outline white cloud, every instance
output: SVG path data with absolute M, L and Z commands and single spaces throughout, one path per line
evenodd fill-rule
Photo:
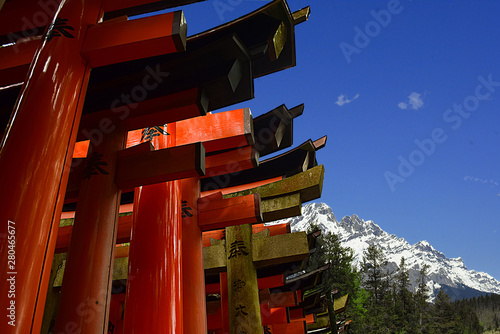
M 401 101 L 398 105 L 399 108 L 405 110 L 403 109 L 407 109 L 408 105 L 406 103 L 402 102 Z
M 408 97 L 408 102 L 402 102 L 398 103 L 398 107 L 404 110 L 409 108 L 407 107 L 411 107 L 411 109 L 417 110 L 421 108 L 422 107 L 424 103 L 421 97 L 421 94 L 416 92 L 412 92 Z
M 409 97 L 409 104 L 413 107 L 411 108 L 417 110 L 424 105 L 421 97 L 421 94 L 414 92 L 412 92 Z
M 358 92 L 353 98 L 349 99 L 343 94 L 341 94 L 338 98 L 338 99 L 335 103 L 340 106 L 344 106 L 342 105 L 350 103 L 360 97 Z

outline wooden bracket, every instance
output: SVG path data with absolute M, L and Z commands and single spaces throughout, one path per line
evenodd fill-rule
M 200 229 L 203 231 L 223 228 L 236 225 L 260 222 L 262 221 L 262 215 L 260 207 L 260 196 L 257 194 L 251 194 L 251 195 L 226 199 L 220 198 L 213 199 L 213 196 L 208 196 L 198 200 L 198 217 Z
M 182 10 L 169 13 L 147 17 L 129 21 L 126 17 L 100 23 L 89 28 L 85 40 L 82 51 L 82 55 L 88 60 L 91 67 L 97 67 L 176 52 L 184 51 L 186 44 L 186 36 L 187 28 Z
M 115 181 L 120 188 L 125 189 L 145 185 L 204 175 L 205 171 L 205 152 L 202 143 L 196 143 L 187 145 L 135 154 L 128 154 L 126 149 L 118 153 L 117 168 Z

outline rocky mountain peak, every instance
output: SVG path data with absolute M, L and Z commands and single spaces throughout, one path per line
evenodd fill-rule
M 410 276 L 413 280 L 413 285 L 417 285 L 415 281 L 418 276 L 418 272 L 426 263 L 429 267 L 428 278 L 428 286 L 434 290 L 434 297 L 441 287 L 454 299 L 476 296 L 485 293 L 495 293 L 500 294 L 500 282 L 486 273 L 468 270 L 461 258 L 448 258 L 441 252 L 424 240 L 411 245 L 404 239 L 385 232 L 381 227 L 370 220 L 365 221 L 355 214 L 343 217 L 341 221 L 337 221 L 331 208 L 326 203 L 312 203 L 304 205 L 301 216 L 274 222 L 273 224 L 289 222 L 293 231 L 306 231 L 311 223 L 316 223 L 323 231 L 337 234 L 344 246 L 351 247 L 354 251 L 357 264 L 362 261 L 363 253 L 371 243 L 381 247 L 392 268 L 397 268 L 403 256 L 410 271 Z

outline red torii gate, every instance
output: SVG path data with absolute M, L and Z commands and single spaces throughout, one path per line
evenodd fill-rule
M 3 191 L 0 200 L 4 206 L 0 213 L 0 233 L 15 235 L 15 264 L 8 257 L 6 237 L 0 245 L 0 263 L 2 268 L 10 268 L 10 272 L 2 269 L 1 279 L 14 278 L 15 285 L 2 285 L 1 292 L 2 307 L 14 306 L 14 327 L 3 321 L 0 327 L 4 333 L 14 330 L 19 333 L 37 332 L 40 328 L 48 280 L 48 275 L 43 273 L 49 271 L 57 233 L 57 229 L 69 172 L 71 158 L 91 67 L 102 63 L 98 60 L 102 53 L 109 55 L 109 47 L 121 50 L 103 61 L 109 64 L 149 56 L 184 50 L 186 37 L 182 12 L 165 14 L 160 22 L 155 18 L 147 18 L 140 21 L 100 22 L 106 7 L 122 8 L 143 4 L 150 1 L 131 1 L 126 4 L 114 1 L 90 0 L 85 2 L 69 0 L 60 4 L 47 24 L 48 28 L 42 38 L 34 38 L 29 48 L 19 50 L 20 41 L 10 47 L 1 48 L 0 58 L 30 60 L 30 52 L 36 49 L 29 71 L 1 144 L 0 159 L 0 187 Z M 1 33 L 6 34 L 23 30 L 21 18 L 36 14 L 40 9 L 31 1 L 7 2 L 0 11 Z M 129 34 L 110 42 L 106 37 L 117 29 L 139 29 L 141 34 Z M 15 299 L 7 297 L 9 292 L 16 288 Z M 166 42 L 159 46 L 155 40 L 161 36 Z M 9 68 L 24 64 L 8 63 Z
M 166 14 L 162 18 L 168 18 L 177 23 L 175 34 L 166 34 L 167 48 L 158 49 L 152 40 L 160 37 L 154 34 L 146 36 L 134 34 L 116 43 L 108 43 L 107 37 L 117 31 L 148 30 L 155 31 L 155 24 L 165 23 L 157 18 L 149 18 L 130 22 L 120 19 L 98 23 L 104 12 L 118 12 L 124 8 L 150 2 L 137 0 L 121 3 L 92 1 L 84 7 L 70 0 L 62 4 L 42 40 L 33 39 L 42 45 L 37 51 L 8 129 L 5 134 L 0 153 L 0 171 L 9 177 L 0 179 L 1 188 L 12 190 L 4 202 L 9 208 L 0 216 L 16 227 L 17 237 L 23 243 L 18 248 L 18 255 L 22 260 L 22 267 L 16 267 L 17 283 L 22 284 L 25 290 L 17 311 L 18 331 L 37 331 L 40 323 L 48 275 L 42 273 L 49 268 L 56 240 L 58 223 L 64 196 L 72 153 L 86 89 L 90 68 L 154 55 L 180 51 L 185 46 L 185 31 L 182 13 Z M 92 295 L 109 289 L 109 274 L 112 267 L 103 264 L 111 262 L 113 257 L 120 189 L 127 186 L 134 187 L 135 183 L 130 183 L 131 174 L 124 177 L 114 167 L 122 160 L 137 153 L 147 154 L 142 149 L 119 153 L 124 147 L 124 129 L 117 123 L 117 128 L 100 148 L 101 153 L 94 158 L 105 158 L 108 168 L 115 172 L 116 186 L 113 182 L 97 183 L 93 169 L 84 184 L 84 192 L 78 205 L 86 208 L 77 210 L 75 227 L 94 221 L 97 230 L 88 229 L 80 233 L 74 233 L 73 239 L 91 242 L 93 254 L 99 254 L 103 265 L 89 271 L 85 278 L 66 278 L 69 284 L 84 283 Z M 95 301 L 102 306 L 95 320 L 85 325 L 81 315 L 77 321 L 73 322 L 70 314 L 80 298 L 76 295 L 62 298 L 62 304 L 70 305 L 59 318 L 55 328 L 66 331 L 72 331 L 83 325 L 87 331 L 106 331 L 106 315 L 109 305 L 109 291 Z M 76 259 L 90 259 L 92 255 L 79 250 L 71 252 L 68 271 L 75 274 Z M 14 66 L 19 68 L 25 66 L 30 53 L 37 48 L 30 44 Z M 19 154 L 23 141 L 28 136 L 23 136 L 24 130 L 29 134 L 29 142 L 34 144 Z M 27 166 L 26 170 L 18 170 L 13 162 L 14 157 Z M 2 48 L 1 57 L 23 44 L 17 43 L 9 49 Z M 290 53 L 289 49 L 273 49 L 275 61 L 282 51 Z M 102 190 L 108 194 L 98 200 L 91 195 Z M 34 202 L 32 211 L 23 210 L 22 204 Z M 29 109 L 43 109 L 33 119 Z M 177 115 L 167 121 L 171 122 L 190 116 L 186 115 Z M 32 284 L 28 284 L 27 276 L 41 278 Z M 30 180 L 29 184 L 21 189 L 17 187 L 25 180 Z M 54 163 L 50 168 L 39 164 L 44 161 Z M 85 214 L 87 210 L 98 210 L 95 216 Z M 7 4 L 0 13 L 0 19 L 7 11 Z M 115 59 L 105 59 L 109 54 L 118 55 Z M 258 75 L 262 75 L 271 70 L 265 67 Z M 184 186 L 188 189 L 200 188 L 192 184 Z M 37 133 L 32 135 L 33 123 L 37 126 Z M 201 92 L 195 91 L 196 98 L 188 101 L 198 100 Z M 41 220 L 42 224 L 33 224 L 33 219 Z M 1 250 L 5 249 L 7 242 L 1 243 Z M 0 263 L 8 263 L 5 255 Z M 174 211 L 179 213 L 178 200 Z M 98 226 L 95 221 L 106 221 Z M 193 194 L 193 199 L 199 198 L 199 194 Z M 129 48 L 136 51 L 130 56 Z M 293 66 L 294 58 L 292 63 L 279 66 Z M 64 76 L 69 69 L 69 79 Z M 152 184 L 159 179 L 148 180 Z M 79 245 L 72 242 L 74 249 Z M 145 38 L 151 41 L 144 43 Z
M 126 188 L 142 182 L 151 182 L 151 176 L 156 171 L 144 170 L 144 154 L 149 154 L 150 142 L 132 146 L 154 132 L 154 139 L 168 137 L 172 146 L 171 150 L 176 149 L 173 143 L 182 145 L 178 149 L 190 145 L 191 141 L 203 140 L 203 145 L 209 153 L 213 152 L 218 164 L 211 169 L 211 176 L 253 167 L 256 163 L 255 150 L 247 145 L 253 143 L 252 118 L 248 109 L 241 109 L 173 123 L 166 127 L 158 127 L 129 132 L 128 137 L 128 149 L 118 155 L 116 170 L 118 186 Z M 165 298 L 154 295 L 149 298 L 139 287 L 155 285 L 163 281 L 151 281 L 149 277 L 158 274 L 144 275 L 144 271 L 153 273 L 168 272 L 167 268 L 158 267 L 158 263 L 163 263 L 166 238 L 159 238 L 165 228 L 171 229 L 171 223 L 167 224 L 164 219 L 154 216 L 157 211 L 164 206 L 163 201 L 171 195 L 159 189 L 150 193 L 149 200 L 141 202 L 136 193 L 134 204 L 134 227 L 131 242 L 130 260 L 132 270 L 127 291 L 130 308 L 126 313 L 126 319 L 140 319 L 142 324 L 125 325 L 125 330 L 158 330 L 170 324 L 165 321 L 161 327 L 158 323 L 145 320 L 150 308 L 157 309 L 154 305 L 164 303 Z M 186 253 L 187 257 L 183 255 L 183 283 L 194 283 L 185 285 L 198 288 L 183 289 L 184 300 L 189 301 L 185 314 L 192 314 L 193 305 L 199 305 L 201 313 L 195 313 L 195 319 L 184 321 L 185 325 L 203 327 L 188 332 L 203 332 L 206 328 L 205 314 L 204 279 L 201 245 L 201 229 L 222 227 L 239 219 L 240 224 L 258 221 L 259 209 L 256 194 L 237 198 L 222 199 L 216 196 L 209 196 L 203 199 L 200 209 L 201 216 L 191 224 L 192 234 L 187 226 L 187 216 L 183 220 L 183 235 L 187 236 L 181 250 L 173 253 Z M 186 179 L 181 183 L 188 183 L 188 187 L 183 187 L 182 199 L 194 191 L 199 193 L 199 182 L 194 179 Z M 175 326 L 169 330 L 179 332 L 182 313 L 167 304 L 169 310 L 161 313 L 174 315 L 178 320 L 169 323 Z M 157 250 L 161 254 L 149 253 L 143 254 L 141 261 L 137 261 L 141 256 L 134 255 L 134 249 L 140 252 L 149 248 L 157 238 L 160 245 Z M 151 217 L 157 217 L 153 221 L 158 223 L 140 223 L 142 214 Z M 171 277 L 165 281 L 180 283 L 180 278 Z M 144 187 L 139 194 L 152 187 L 164 187 L 160 184 Z M 174 300 L 169 301 L 174 305 L 183 299 L 179 296 L 178 300 L 171 294 Z M 190 207 L 189 216 L 196 215 L 198 210 Z M 135 274 L 135 268 L 141 266 L 142 276 Z M 192 205 L 200 202 L 195 197 L 188 201 Z M 85 284 L 85 279 L 78 279 L 76 285 Z M 134 174 L 119 172 L 121 169 L 131 170 Z M 77 149 L 78 156 L 84 156 L 84 150 Z M 208 133 L 201 131 L 208 127 L 214 129 Z M 68 271 L 77 273 L 77 270 L 68 267 Z M 78 171 L 74 170 L 73 176 L 78 177 Z M 75 227 L 66 227 L 62 230 L 71 230 Z M 77 234 L 74 238 L 86 240 Z M 142 235 L 142 241 L 133 235 Z M 129 221 L 131 216 L 120 217 Z M 71 263 L 86 262 L 82 259 Z M 128 158 L 126 160 L 120 159 L 120 155 Z M 179 261 L 172 257 L 171 263 Z M 58 248 L 68 247 L 60 244 Z M 80 252 L 86 254 L 84 247 Z M 108 173 L 113 174 L 111 170 L 107 168 Z M 170 270 L 174 275 L 176 270 Z M 132 291 L 142 291 L 137 294 Z M 78 301 L 82 298 L 72 298 Z M 231 154 L 233 146 L 235 152 Z M 207 160 L 203 155 L 202 160 Z M 117 174 L 127 175 L 122 177 Z
M 291 284 L 286 274 L 282 273 L 270 276 L 258 277 L 258 283 L 262 323 L 265 333 L 303 333 L 307 332 L 304 322 L 311 324 L 315 322 L 315 313 L 305 315 L 301 306 L 302 300 L 302 291 L 313 288 L 319 280 L 322 271 L 329 266 L 324 266 L 319 270 L 300 276 L 291 280 L 295 283 Z M 207 296 L 215 294 L 220 296 L 220 300 L 207 302 L 208 326 L 209 333 L 227 333 L 229 325 L 227 315 L 228 300 L 227 289 L 227 274 L 224 272 L 219 274 L 219 279 L 217 283 L 210 283 L 206 285 L 206 292 Z M 290 233 L 290 225 L 286 224 L 265 226 L 261 224 L 253 224 L 253 234 L 258 233 L 267 229 L 270 236 L 280 235 Z M 204 231 L 204 246 L 208 247 L 213 243 L 219 243 L 225 236 L 224 230 Z M 296 282 L 304 277 L 308 278 L 311 283 L 304 285 Z M 310 234 L 310 248 L 313 242 L 318 233 Z

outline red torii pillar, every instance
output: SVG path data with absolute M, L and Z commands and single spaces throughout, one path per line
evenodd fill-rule
M 183 213 L 182 224 L 182 275 L 183 283 L 186 288 L 183 291 L 183 297 L 184 329 L 185 333 L 194 334 L 203 334 L 207 333 L 206 303 L 205 290 L 205 279 L 203 263 L 203 250 L 202 233 L 198 223 L 198 199 L 200 196 L 200 181 L 198 177 L 181 180 L 182 194 L 182 199 L 185 204 L 190 203 L 188 208 L 186 204 L 182 210 L 193 209 Z
M 168 138 L 172 139 L 168 146 L 176 146 L 179 135 L 178 131 L 181 127 L 180 144 L 188 144 L 190 141 L 202 139 L 206 141 L 208 149 L 215 151 L 222 150 L 230 148 L 234 145 L 243 144 L 248 144 L 248 141 L 253 142 L 250 123 L 251 117 L 248 111 L 242 110 L 237 110 L 229 112 L 217 114 L 179 122 L 171 124 L 168 129 L 169 134 Z M 193 315 L 184 321 L 188 328 L 186 331 L 190 333 L 202 333 L 206 332 L 204 285 L 204 275 L 202 261 L 202 239 L 200 223 L 196 216 L 191 225 L 185 224 L 184 228 L 189 232 L 186 236 L 184 245 L 182 246 L 188 256 L 186 258 L 187 265 L 184 272 L 185 276 L 184 280 L 190 283 L 195 289 L 185 290 L 184 299 L 191 303 L 185 307 L 189 310 L 188 314 Z M 158 208 L 164 205 L 163 200 L 169 196 L 169 193 L 161 189 L 155 192 L 153 191 L 147 194 L 151 194 L 155 193 L 152 199 L 144 201 L 140 210 L 136 205 L 142 201 L 136 197 L 135 224 L 135 233 L 141 237 L 133 237 L 133 245 L 143 245 L 145 250 L 152 245 L 149 242 L 151 238 L 147 226 L 149 220 L 153 221 L 157 221 L 159 216 L 164 222 L 168 220 L 162 218 L 162 212 L 158 213 Z M 206 159 L 206 163 L 211 166 L 214 173 L 218 173 L 222 172 L 221 167 L 225 171 L 222 165 L 232 162 L 231 166 L 231 170 L 238 168 L 248 168 L 254 164 L 251 161 L 253 156 L 252 151 L 246 147 L 235 149 L 236 150 L 213 155 Z M 159 267 L 160 272 L 165 272 L 172 273 L 174 276 L 168 277 L 155 275 L 158 268 L 154 266 L 148 266 L 148 263 L 144 264 L 139 261 L 132 265 L 133 257 L 131 254 L 131 266 L 132 270 L 136 269 L 140 267 L 145 270 L 138 270 L 138 272 L 149 274 L 156 277 L 152 280 L 153 285 L 161 284 L 165 281 L 168 284 L 176 285 L 176 281 L 180 282 L 179 275 L 175 276 L 175 271 L 179 271 L 180 263 L 174 265 L 167 270 L 162 270 Z M 166 256 L 162 254 L 162 250 L 174 247 L 176 242 L 180 241 L 174 234 L 181 231 L 180 226 L 173 228 L 172 238 L 171 242 L 174 242 L 174 246 L 170 243 L 166 241 L 167 237 L 160 238 L 159 243 L 153 241 L 152 248 L 160 254 L 149 255 L 152 259 L 151 263 L 164 263 Z M 199 177 L 193 178 L 185 180 L 193 185 L 186 184 L 185 194 L 189 201 L 189 205 L 194 207 L 197 212 L 196 206 L 199 196 Z M 161 305 L 162 299 L 158 300 L 144 297 L 142 293 L 137 293 L 138 289 L 129 287 L 129 291 L 135 290 L 131 295 L 130 299 L 137 298 L 137 303 L 128 303 L 134 305 L 131 307 L 140 307 L 139 310 L 145 310 L 144 305 L 148 305 L 154 304 L 157 300 Z M 193 129 L 194 126 L 199 127 L 198 136 L 205 127 L 206 123 L 211 124 L 232 124 L 232 126 L 207 133 L 201 133 L 203 138 L 199 138 L 195 135 L 188 133 L 187 129 Z M 174 304 L 172 308 L 163 309 L 163 313 L 170 314 L 174 314 L 179 318 L 181 313 L 178 310 L 181 299 L 181 292 L 170 296 Z M 134 273 L 129 276 L 129 284 L 142 287 L 152 285 L 147 283 L 139 284 L 133 283 L 139 281 Z M 129 144 L 139 142 L 140 135 L 138 131 L 134 131 L 129 134 Z M 143 130 L 148 134 L 150 133 L 159 135 L 166 130 L 159 127 L 154 127 Z M 138 146 L 138 151 L 132 148 L 130 152 L 122 152 L 121 156 L 128 156 L 146 149 L 146 145 Z M 167 224 L 165 223 L 158 228 L 161 230 L 155 229 L 156 225 L 150 227 L 157 232 L 153 236 L 163 235 L 163 229 Z M 234 206 L 237 202 L 245 207 L 249 204 L 239 203 L 241 198 L 224 200 L 227 202 L 231 202 Z M 142 322 L 131 326 L 124 325 L 128 330 L 138 329 Z M 169 323 L 164 323 L 164 327 L 174 324 L 178 325 L 181 321 L 178 319 Z M 80 280 L 80 284 L 87 284 L 86 281 L 94 281 L 90 278 Z M 204 312 L 201 315 L 194 313 L 192 307 Z M 253 200 L 250 207 L 252 216 L 255 214 L 253 206 L 255 204 Z M 68 322 L 65 316 L 61 321 L 58 315 L 58 321 L 63 324 Z M 81 241 L 83 233 L 77 233 L 75 237 Z M 167 328 L 166 330 L 179 332 L 180 328 Z M 68 275 L 66 279 L 74 281 L 79 281 L 74 279 L 69 278 L 73 275 Z M 137 312 L 130 311 L 134 320 Z M 147 222 L 138 225 L 137 221 L 143 220 Z M 153 202 L 160 202 L 159 206 L 152 205 Z M 173 218 L 175 220 L 181 213 L 177 209 L 177 216 Z M 149 219 L 137 217 L 145 217 L 152 212 Z M 82 247 L 81 255 L 85 253 L 85 247 Z M 99 308 L 89 304 L 84 306 L 95 308 Z M 84 198 L 80 192 L 79 202 Z M 90 239 L 90 236 L 84 236 L 84 240 Z M 88 259 L 79 262 L 85 263 L 89 262 Z M 186 218 L 193 215 L 190 211 Z M 139 170 L 136 165 L 132 170 Z M 77 302 L 82 298 L 74 298 Z M 156 145 L 160 150 L 163 146 Z M 89 202 L 87 197 L 83 202 Z M 143 248 L 136 246 L 139 251 Z M 158 330 L 158 326 L 154 326 L 155 330 Z M 169 262 L 175 263 L 175 259 Z M 73 274 L 78 271 L 72 270 Z M 75 306 L 68 309 L 75 309 Z M 256 196 L 251 195 L 252 199 Z M 115 134 L 118 138 L 121 136 Z M 220 207 L 219 201 L 216 201 Z M 205 207 L 207 203 L 201 206 Z M 177 292 L 182 289 L 176 289 Z M 122 161 L 121 166 L 125 163 Z M 149 210 L 152 206 L 153 210 Z M 180 252 L 172 252 L 176 254 Z M 173 318 L 167 316 L 168 319 Z M 73 264 L 78 264 L 78 261 Z M 148 275 L 140 277 L 143 278 Z M 139 330 L 146 330 L 142 328 Z
M 187 334 L 207 334 L 207 325 L 205 287 L 205 279 L 203 263 L 203 242 L 199 216 L 200 178 L 192 178 L 182 180 L 183 224 L 182 246 L 183 258 L 183 280 L 186 287 L 183 292 L 184 304 L 184 329 Z M 253 143 L 253 139 L 248 139 L 254 135 L 249 127 L 252 121 L 249 112 L 242 112 L 242 110 L 234 110 L 227 112 L 209 115 L 179 122 L 180 127 L 179 142 L 184 143 L 195 140 L 203 141 L 206 149 L 214 151 L 228 149 L 235 149 L 240 145 L 247 145 Z M 239 166 L 233 166 L 238 160 L 227 160 L 230 156 L 222 156 L 218 162 L 226 168 L 230 165 L 234 169 L 245 168 L 243 163 Z M 241 147 L 241 152 L 237 153 L 242 157 L 247 155 Z M 202 207 L 210 204 L 203 202 Z M 205 131 L 211 127 L 213 131 Z M 182 126 L 183 123 L 190 126 Z
M 182 225 L 180 180 L 139 187 L 135 189 L 132 232 L 129 256 L 129 270 L 127 282 L 126 303 L 124 322 L 124 333 L 151 333 L 166 334 L 183 333 L 182 260 Z M 163 133 L 157 132 L 152 141 L 157 150 L 175 146 L 176 128 L 175 122 L 163 128 Z M 148 127 L 142 131 L 149 132 Z M 167 136 L 164 131 L 168 132 Z
M 219 274 L 220 280 L 220 292 L 221 298 L 222 320 L 222 329 L 224 334 L 228 334 L 230 329 L 229 320 L 229 309 L 228 296 L 229 292 L 228 291 L 228 285 L 227 272 L 223 272 Z
M 52 29 L 42 41 L 35 55 L 26 80 L 13 112 L 8 128 L 0 145 L 0 201 L 2 205 L 0 212 L 0 234 L 12 233 L 15 237 L 15 245 L 11 250 L 15 257 L 15 263 L 8 259 L 8 245 L 6 237 L 0 245 L 1 286 L 0 291 L 1 308 L 5 310 L 13 305 L 12 325 L 5 319 L 0 324 L 0 333 L 27 333 L 40 331 L 49 276 L 41 273 L 50 270 L 57 232 L 64 194 L 68 178 L 70 164 L 90 68 L 80 54 L 85 39 L 88 26 L 99 21 L 101 0 L 76 1 L 69 0 L 62 3 L 56 13 L 56 19 L 67 19 L 67 25 L 71 25 L 73 38 L 66 38 L 57 32 L 63 21 L 53 20 Z M 15 285 L 6 284 L 8 277 Z M 11 20 L 20 19 L 12 16 Z
M 116 183 L 116 162 L 118 151 L 123 148 L 125 139 L 122 129 L 123 123 L 112 124 L 115 129 L 112 133 L 106 136 L 104 143 L 94 145 L 105 148 L 112 142 L 116 142 L 112 149 L 107 152 L 112 163 L 108 162 L 110 171 L 105 179 L 101 183 L 97 181 L 97 187 L 90 187 L 91 191 L 80 193 L 74 228 L 81 232 L 73 234 L 72 238 L 74 246 L 70 246 L 67 269 L 68 274 L 63 285 L 60 306 L 60 312 L 57 317 L 55 331 L 65 330 L 67 326 L 76 323 L 78 328 L 85 332 L 105 332 L 108 324 L 108 314 L 110 299 L 113 254 L 116 235 L 116 222 L 118 218 L 119 189 Z M 130 22 L 124 21 L 110 22 L 90 28 L 83 52 L 91 59 L 91 65 L 104 65 L 117 61 L 116 57 L 111 57 L 118 51 L 124 51 L 123 46 L 128 42 L 126 38 L 109 38 L 115 31 L 120 31 L 125 35 L 131 28 L 135 28 L 139 31 L 144 31 L 162 24 L 171 25 L 175 15 L 183 14 L 178 12 Z M 121 61 L 146 56 L 149 52 L 154 53 L 159 52 L 158 48 L 146 48 L 138 53 L 133 52 L 117 59 Z M 83 263 L 94 263 L 84 274 L 79 274 L 78 266 Z M 171 45 L 161 51 L 169 53 L 177 50 L 175 46 Z M 87 159 L 87 164 L 91 163 L 98 151 L 94 151 Z M 85 217 L 81 221 L 78 217 Z M 181 281 L 177 279 L 171 282 Z
M 16 283 L 2 286 L 1 306 L 11 307 L 12 323 L 2 322 L 0 331 L 14 330 L 21 333 L 40 331 L 52 257 L 57 236 L 57 231 L 72 154 L 91 67 L 177 51 L 185 45 L 174 42 L 179 36 L 179 31 L 172 31 L 173 14 L 166 14 L 160 18 L 98 23 L 102 13 L 102 0 L 75 1 L 69 0 L 61 3 L 35 55 L 23 88 L 0 146 L 0 188 L 4 191 L 0 198 L 6 208 L 1 211 L 0 236 L 4 237 L 0 246 L 0 262 L 5 269 L 11 264 L 10 271 L 2 271 L 1 278 Z M 9 246 L 5 232 L 10 232 L 17 242 Z M 9 265 L 8 246 L 15 254 L 16 261 Z M 158 36 L 157 29 L 150 28 L 164 25 L 168 29 L 160 29 L 162 36 Z M 8 18 L 14 26 L 19 17 L 14 15 Z M 142 31 L 143 35 L 126 33 L 131 31 Z M 117 29 L 125 33 L 116 36 Z M 165 38 L 158 44 L 158 37 Z M 24 293 L 18 293 L 21 285 Z M 133 0 L 127 5 L 135 5 Z M 143 47 L 137 48 L 138 42 Z M 174 32 L 177 38 L 172 38 Z
M 182 197 L 178 198 L 182 213 L 178 212 L 178 217 L 182 217 L 182 284 L 190 288 L 183 289 L 181 297 L 184 304 L 184 332 L 192 334 L 203 334 L 207 332 L 205 290 L 202 242 L 202 234 L 198 214 L 198 200 L 200 196 L 200 184 L 199 177 L 181 179 L 182 189 Z M 253 142 L 253 134 L 251 130 L 251 116 L 249 111 L 239 109 L 233 111 L 189 119 L 169 124 L 167 128 L 168 137 L 172 139 L 168 146 L 184 145 L 195 141 L 202 141 L 206 149 L 213 152 L 230 149 Z M 144 269 L 139 262 L 145 260 L 146 253 L 134 260 L 133 247 L 140 249 L 148 249 L 151 245 L 152 236 L 148 237 L 141 236 L 139 242 L 133 231 L 130 250 L 130 268 L 127 292 L 127 305 L 134 304 L 133 309 L 126 308 L 124 329 L 126 333 L 134 330 L 163 332 L 156 327 L 139 327 L 132 320 L 128 320 L 129 316 L 140 319 L 148 319 L 145 315 L 138 314 L 135 310 L 140 309 L 144 310 L 144 305 L 151 305 L 156 303 L 148 297 L 144 297 L 143 287 L 158 284 L 149 282 L 138 283 L 139 272 L 134 272 L 136 267 L 149 273 L 155 272 L 150 268 Z M 240 148 L 234 155 L 227 153 L 214 156 L 219 164 L 236 164 L 238 160 L 224 160 L 233 158 L 244 159 L 253 155 L 246 148 Z M 134 210 L 134 230 L 141 229 L 141 234 L 158 233 L 148 229 L 146 220 L 140 227 L 137 219 L 139 210 L 137 206 L 138 200 L 136 191 Z M 128 145 L 132 145 L 138 142 L 138 131 L 132 131 L 129 135 Z M 162 207 L 163 205 L 144 204 L 140 209 L 142 213 L 146 207 L 149 212 L 156 212 L 154 208 Z M 213 159 L 207 158 L 205 164 L 214 165 L 214 171 L 220 172 L 218 165 Z M 150 200 L 151 202 L 171 197 L 159 190 L 156 195 L 158 199 Z M 151 263 L 164 261 L 160 254 L 156 256 L 149 254 Z M 231 165 L 233 169 L 249 167 L 247 163 L 242 163 L 240 167 Z M 173 302 L 177 304 L 177 296 L 171 295 Z M 203 131 L 210 126 L 215 127 L 210 131 Z M 178 327 L 174 333 L 181 333 Z
M 105 141 L 89 156 L 75 215 L 75 221 L 66 263 L 64 278 L 54 331 L 55 333 L 79 331 L 84 332 L 107 333 L 109 312 L 111 297 L 111 286 L 115 244 L 118 222 L 118 215 L 121 191 L 114 182 L 115 178 L 117 161 L 117 152 L 125 146 L 124 132 L 117 129 L 114 132 L 105 136 Z M 89 153 L 92 149 L 93 145 L 89 145 Z

